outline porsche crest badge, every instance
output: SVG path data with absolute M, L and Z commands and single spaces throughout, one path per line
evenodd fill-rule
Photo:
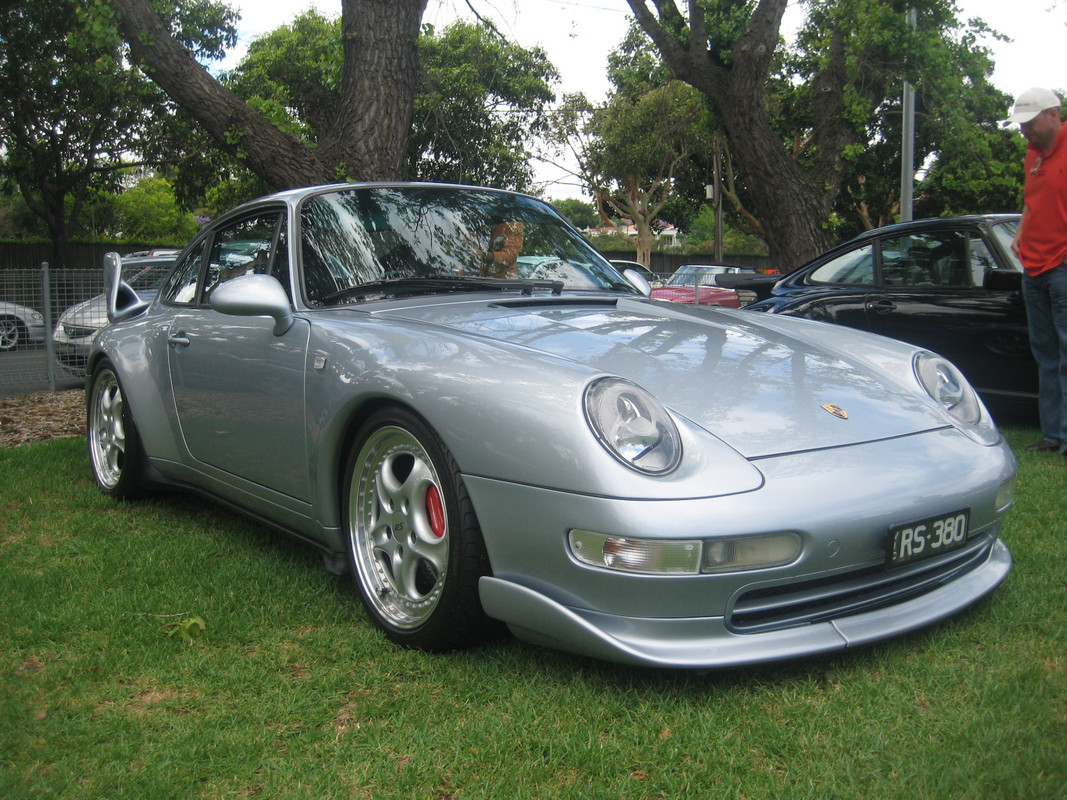
M 820 407 L 834 416 L 843 419 L 848 419 L 848 414 L 846 410 L 835 404 L 831 403 L 825 403 Z

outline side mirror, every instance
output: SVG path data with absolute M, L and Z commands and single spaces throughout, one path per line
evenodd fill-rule
M 221 313 L 238 316 L 264 316 L 271 317 L 275 323 L 273 332 L 275 336 L 280 336 L 287 332 L 294 322 L 292 310 L 289 299 L 280 283 L 274 277 L 258 274 L 250 274 L 237 277 L 221 283 L 212 290 L 209 300 L 210 306 Z
M 121 257 L 116 252 L 107 252 L 104 257 L 104 291 L 106 302 L 106 309 L 108 321 L 112 323 L 137 316 L 148 308 L 150 302 L 140 299 L 135 290 L 122 280 L 122 264 Z
M 651 292 L 651 286 L 645 277 L 640 273 L 633 269 L 627 269 L 622 273 L 626 279 L 646 297 L 650 296 Z
M 1022 290 L 1022 273 L 1011 269 L 993 269 L 986 272 L 983 279 L 983 288 L 991 291 L 1014 292 L 1018 292 Z

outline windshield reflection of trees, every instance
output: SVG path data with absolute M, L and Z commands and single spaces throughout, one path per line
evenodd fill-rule
M 302 254 L 305 291 L 308 302 L 315 304 L 344 289 L 372 282 L 439 276 L 485 275 L 492 262 L 491 233 L 502 223 L 523 223 L 522 257 L 550 259 L 568 264 L 569 288 L 627 289 L 603 258 L 555 216 L 550 208 L 532 199 L 500 193 L 456 189 L 405 187 L 381 187 L 349 190 L 311 197 L 302 206 Z

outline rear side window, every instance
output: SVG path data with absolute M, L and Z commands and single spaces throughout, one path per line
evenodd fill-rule
M 865 245 L 840 256 L 814 270 L 809 277 L 809 281 L 813 283 L 862 285 L 873 285 L 875 281 L 875 269 L 873 245 Z

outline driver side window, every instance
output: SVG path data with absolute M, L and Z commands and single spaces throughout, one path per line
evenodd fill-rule
M 276 274 L 275 261 L 285 258 L 285 248 L 279 246 L 278 230 L 281 217 L 280 212 L 271 212 L 242 220 L 215 233 L 208 261 L 204 296 L 206 300 L 218 285 L 239 276 L 249 274 Z

